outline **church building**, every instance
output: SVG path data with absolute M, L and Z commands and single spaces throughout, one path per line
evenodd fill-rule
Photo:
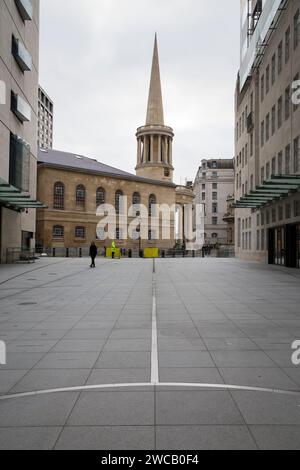
M 173 157 L 172 150 L 174 134 L 172 128 L 165 125 L 159 63 L 157 36 L 155 38 L 146 123 L 137 130 L 137 156 L 136 173 L 132 174 L 83 156 L 50 149 L 40 149 L 38 157 L 38 197 L 47 207 L 37 211 L 37 245 L 40 250 L 50 252 L 54 249 L 57 255 L 64 255 L 67 249 L 70 255 L 81 249 L 83 253 L 87 251 L 91 241 L 95 240 L 99 250 L 110 246 L 112 239 L 116 240 L 119 249 L 138 251 L 147 248 L 172 249 L 175 245 L 175 205 L 192 204 L 194 196 L 193 191 L 189 187 L 176 186 L 173 181 Z M 164 219 L 166 215 L 160 213 L 157 227 L 154 229 L 144 215 L 137 212 L 128 217 L 128 226 L 139 216 L 140 220 L 139 232 L 144 234 L 143 226 L 147 226 L 147 236 L 127 237 L 118 218 L 114 235 L 107 238 L 99 236 L 97 208 L 104 204 L 113 205 L 118 215 L 121 211 L 121 202 L 125 196 L 127 207 L 144 205 L 148 210 L 147 219 L 152 215 L 155 205 L 166 205 L 171 208 L 171 229 L 169 238 L 162 237 L 162 229 L 169 221 Z M 122 214 L 127 212 L 127 208 L 122 208 Z

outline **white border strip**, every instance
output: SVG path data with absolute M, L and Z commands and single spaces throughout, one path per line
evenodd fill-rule
M 268 388 L 250 387 L 233 385 L 200 383 L 159 383 L 155 384 L 147 382 L 147 383 L 112 384 L 83 386 L 64 388 L 52 389 L 29 392 L 0 396 L 0 401 L 12 399 L 17 399 L 51 394 L 73 392 L 86 392 L 96 390 L 132 388 L 155 388 L 159 387 L 172 388 L 177 388 L 184 389 L 182 388 L 209 389 L 231 391 L 243 391 L 264 393 L 285 395 L 296 396 L 300 397 L 300 391 L 284 390 Z

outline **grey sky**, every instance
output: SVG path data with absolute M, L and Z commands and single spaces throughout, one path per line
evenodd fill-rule
M 83 154 L 133 173 L 136 161 L 135 129 L 145 123 L 154 35 L 158 31 L 159 50 L 166 124 L 175 130 L 174 152 L 175 180 L 184 182 L 184 177 L 193 178 L 202 158 L 215 157 L 233 157 L 234 103 L 234 90 L 239 58 L 239 0 L 102 0 L 41 0 L 40 82 L 55 102 L 54 148 Z

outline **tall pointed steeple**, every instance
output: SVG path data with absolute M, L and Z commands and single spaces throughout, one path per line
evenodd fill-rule
M 138 128 L 136 136 L 137 138 L 137 161 L 136 172 L 138 176 L 160 181 L 173 182 L 173 176 L 172 147 L 174 135 L 173 129 L 164 124 L 164 116 L 160 73 L 157 38 L 156 34 L 155 39 L 152 66 L 148 104 L 146 122 L 145 126 Z
M 146 121 L 146 125 L 164 125 L 164 116 L 162 95 L 161 84 L 160 72 L 159 59 L 158 49 L 157 34 L 155 34 L 155 39 L 153 56 L 151 76 L 149 93 L 148 104 L 147 116 Z

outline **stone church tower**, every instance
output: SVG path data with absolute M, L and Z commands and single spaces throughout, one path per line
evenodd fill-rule
M 161 85 L 159 61 L 158 51 L 157 36 L 155 36 L 155 40 L 152 67 L 146 122 L 145 126 L 138 128 L 136 136 L 138 144 L 137 161 L 136 172 L 137 176 L 161 181 L 172 182 L 173 178 L 172 145 L 174 136 L 173 129 L 169 127 L 165 126 Z

